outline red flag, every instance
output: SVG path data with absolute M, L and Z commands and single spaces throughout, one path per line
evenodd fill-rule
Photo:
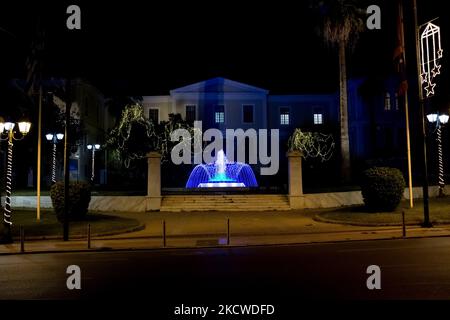
M 404 37 L 403 10 L 402 1 L 403 0 L 399 0 L 398 5 L 397 31 L 397 45 L 394 51 L 394 55 L 393 57 L 394 63 L 396 67 L 396 71 L 399 75 L 400 79 L 400 82 L 398 90 L 398 95 L 401 96 L 405 94 L 408 88 L 408 84 L 407 79 L 405 58 Z

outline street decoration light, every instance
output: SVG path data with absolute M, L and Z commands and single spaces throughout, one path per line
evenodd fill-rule
M 52 149 L 52 173 L 51 178 L 52 184 L 56 183 L 56 159 L 57 147 L 57 143 L 63 139 L 64 138 L 64 134 L 60 133 L 52 134 L 53 133 L 49 133 L 45 136 L 47 140 L 47 141 L 51 142 L 53 146 Z
M 424 161 L 423 162 L 423 198 L 424 218 L 423 227 L 433 227 L 430 221 L 429 210 L 428 174 L 427 163 L 427 134 L 424 107 L 425 100 L 435 96 L 436 78 L 441 72 L 440 60 L 443 56 L 443 51 L 441 44 L 440 27 L 433 23 L 436 19 L 419 26 L 418 22 L 417 7 L 417 1 L 413 0 L 414 24 L 415 28 L 417 69 L 418 73 L 418 89 L 422 126 L 423 148 Z M 434 120 L 434 115 L 429 119 Z M 424 96 L 424 89 L 426 93 Z
M 12 181 L 13 155 L 13 142 L 15 141 L 22 140 L 29 132 L 31 127 L 31 123 L 25 119 L 21 119 L 17 124 L 19 131 L 20 135 L 13 129 L 17 126 L 14 122 L 8 121 L 4 121 L 3 118 L 0 118 L 0 140 L 7 141 L 8 146 L 7 159 L 6 182 L 6 194 L 5 205 L 4 209 L 3 220 L 6 231 L 4 242 L 12 242 L 11 229 L 12 224 L 11 217 L 12 212 L 11 207 Z
M 432 113 L 427 115 L 427 118 L 430 123 L 435 123 L 436 125 L 437 138 L 438 148 L 438 164 L 439 172 L 438 176 L 439 192 L 439 196 L 444 196 L 444 189 L 445 185 L 444 176 L 443 157 L 442 146 L 441 127 L 446 124 L 449 120 L 449 115 L 443 114 Z
M 95 152 L 100 149 L 100 144 L 88 144 L 87 147 L 88 150 L 92 150 L 92 156 L 91 175 L 91 179 L 92 183 L 94 181 L 95 173 Z
M 435 94 L 434 90 L 436 85 L 437 84 L 433 82 L 435 77 L 440 74 L 441 64 L 440 66 L 439 61 L 443 56 L 443 51 L 441 46 L 440 27 L 428 21 L 424 30 L 421 34 L 420 39 L 421 61 L 421 71 L 420 78 L 421 76 L 422 85 L 426 84 L 425 89 L 427 98 L 432 96 Z

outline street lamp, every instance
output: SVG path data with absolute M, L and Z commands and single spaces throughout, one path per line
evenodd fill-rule
M 92 162 L 91 171 L 92 171 L 91 175 L 91 179 L 92 183 L 94 181 L 95 173 L 95 152 L 100 149 L 100 144 L 96 144 L 92 145 L 91 144 L 87 145 L 87 147 L 88 150 L 92 150 Z
M 20 136 L 16 136 L 16 132 L 14 129 L 16 125 L 14 122 L 8 121 L 4 122 L 3 118 L 0 118 L 0 140 L 7 141 L 8 145 L 7 161 L 6 180 L 6 197 L 4 211 L 4 225 L 7 232 L 2 242 L 12 242 L 11 229 L 12 222 L 11 221 L 11 212 L 12 214 L 11 205 L 12 179 L 13 155 L 13 141 L 22 140 L 29 132 L 31 127 L 31 123 L 25 119 L 20 120 L 17 124 L 20 134 Z
M 444 196 L 444 190 L 445 184 L 444 179 L 443 156 L 442 147 L 441 126 L 446 124 L 449 120 L 449 115 L 433 113 L 434 114 L 427 114 L 427 118 L 430 123 L 436 123 L 437 138 L 438 146 L 438 159 L 439 173 L 438 177 L 439 191 L 439 196 Z
M 53 146 L 52 155 L 52 174 L 51 178 L 52 184 L 56 183 L 56 159 L 57 147 L 57 143 L 63 139 L 64 138 L 64 134 L 60 133 L 52 134 L 53 133 L 49 133 L 45 136 L 47 140 L 47 141 L 52 142 Z

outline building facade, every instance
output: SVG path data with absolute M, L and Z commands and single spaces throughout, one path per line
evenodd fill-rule
M 338 173 L 340 124 L 339 113 L 339 96 L 337 92 L 326 94 L 273 95 L 265 89 L 223 78 L 215 78 L 171 90 L 167 96 L 143 96 L 144 113 L 154 122 L 167 121 L 170 113 L 179 114 L 187 121 L 201 120 L 203 131 L 209 128 L 226 129 L 279 129 L 280 141 L 280 170 L 277 178 L 269 180 L 261 185 L 268 187 L 275 184 L 282 188 L 287 184 L 286 160 L 287 140 L 296 128 L 310 132 L 319 132 L 333 135 L 336 145 L 335 155 L 327 165 L 314 161 L 306 162 L 304 175 L 307 180 L 315 180 L 315 172 L 329 175 Z M 381 158 L 385 159 L 398 157 L 398 162 L 402 162 L 406 153 L 397 147 L 405 143 L 405 119 L 395 88 L 395 81 L 384 81 L 377 92 L 365 93 L 364 88 L 369 85 L 366 79 L 354 79 L 349 81 L 348 92 L 349 133 L 351 156 L 354 164 L 375 162 Z

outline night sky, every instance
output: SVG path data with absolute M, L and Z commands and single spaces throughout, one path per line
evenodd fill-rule
M 46 29 L 45 73 L 55 77 L 69 75 L 85 78 L 101 89 L 106 94 L 142 95 L 165 94 L 171 89 L 213 77 L 220 76 L 247 83 L 267 89 L 272 93 L 326 93 L 338 90 L 338 63 L 336 51 L 327 47 L 317 33 L 317 21 L 309 8 L 310 1 L 302 0 L 295 3 L 279 1 L 266 3 L 245 3 L 241 1 L 178 2 L 166 1 L 140 1 L 102 2 L 96 1 L 14 2 L 1 1 L 0 26 L 15 36 L 1 32 L 2 80 L 25 76 L 25 64 L 38 16 Z M 363 33 L 354 51 L 349 57 L 349 76 L 373 76 L 382 77 L 393 72 L 392 56 L 395 45 L 396 1 L 379 0 L 375 1 L 360 1 L 362 9 L 371 4 L 379 4 L 382 10 L 382 29 Z M 433 0 L 424 1 L 418 0 L 420 23 L 441 14 L 441 24 L 448 25 L 448 15 L 441 1 Z M 82 14 L 82 31 L 70 31 L 66 29 L 66 7 L 71 4 L 79 4 Z M 405 1 L 405 10 L 407 41 L 413 45 L 412 20 L 408 6 L 413 1 Z M 407 61 L 414 63 L 413 46 L 408 53 Z M 433 2 L 442 7 L 433 7 Z

